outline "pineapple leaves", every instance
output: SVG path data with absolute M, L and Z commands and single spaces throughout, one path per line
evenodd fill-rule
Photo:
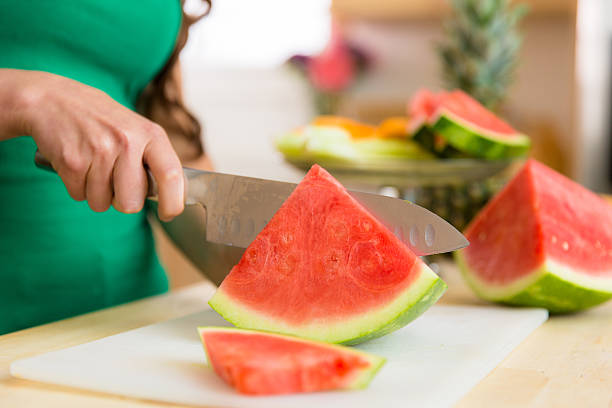
M 460 88 L 473 96 L 488 108 L 493 109 L 503 100 L 513 79 L 522 40 L 517 27 L 522 18 L 527 14 L 528 8 L 522 4 L 510 6 L 510 0 L 450 0 L 454 14 L 444 23 L 445 40 L 436 46 L 441 61 L 443 77 L 446 87 L 450 89 Z

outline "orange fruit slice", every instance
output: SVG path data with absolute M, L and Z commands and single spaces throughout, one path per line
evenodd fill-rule
M 384 138 L 407 138 L 409 133 L 408 131 L 409 119 L 408 117 L 391 117 L 382 121 L 379 125 L 377 129 L 377 137 Z
M 338 116 L 327 115 L 325 116 L 318 116 L 312 121 L 312 125 L 319 126 L 335 126 L 343 128 L 350 133 L 351 137 L 356 139 L 374 137 L 376 131 L 376 127 L 347 118 Z

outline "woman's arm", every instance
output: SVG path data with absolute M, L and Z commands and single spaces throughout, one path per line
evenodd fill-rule
M 95 211 L 105 211 L 112 205 L 121 212 L 132 213 L 140 211 L 144 204 L 147 188 L 144 165 L 148 166 L 158 183 L 159 193 L 159 214 L 161 219 L 168 220 L 182 212 L 184 205 L 184 180 L 180 162 L 170 143 L 164 130 L 158 125 L 116 102 L 104 92 L 67 78 L 44 72 L 7 69 L 0 69 L 0 141 L 23 135 L 31 135 L 43 155 L 48 158 L 63 181 L 71 197 L 78 201 L 87 200 L 90 207 Z

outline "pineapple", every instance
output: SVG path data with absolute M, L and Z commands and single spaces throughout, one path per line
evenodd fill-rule
M 517 25 L 527 11 L 527 7 L 522 4 L 510 7 L 510 0 L 451 0 L 453 13 L 445 25 L 446 39 L 438 45 L 438 52 L 441 60 L 444 79 L 447 88 L 452 89 L 460 88 L 470 94 L 488 108 L 494 110 L 506 95 L 508 86 L 511 84 L 517 63 L 517 57 L 522 41 L 517 29 Z

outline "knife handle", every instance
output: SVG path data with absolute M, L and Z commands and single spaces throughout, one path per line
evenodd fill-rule
M 39 150 L 37 149 L 35 153 L 35 157 L 34 160 L 36 167 L 37 167 L 43 170 L 55 173 L 55 170 L 49 160 L 41 154 Z
M 149 169 L 145 166 L 146 173 L 148 186 L 147 191 L 147 198 L 157 200 L 158 190 L 157 183 L 151 173 Z M 56 173 L 50 161 L 37 149 L 35 153 L 34 161 L 36 166 L 41 169 L 51 172 Z

